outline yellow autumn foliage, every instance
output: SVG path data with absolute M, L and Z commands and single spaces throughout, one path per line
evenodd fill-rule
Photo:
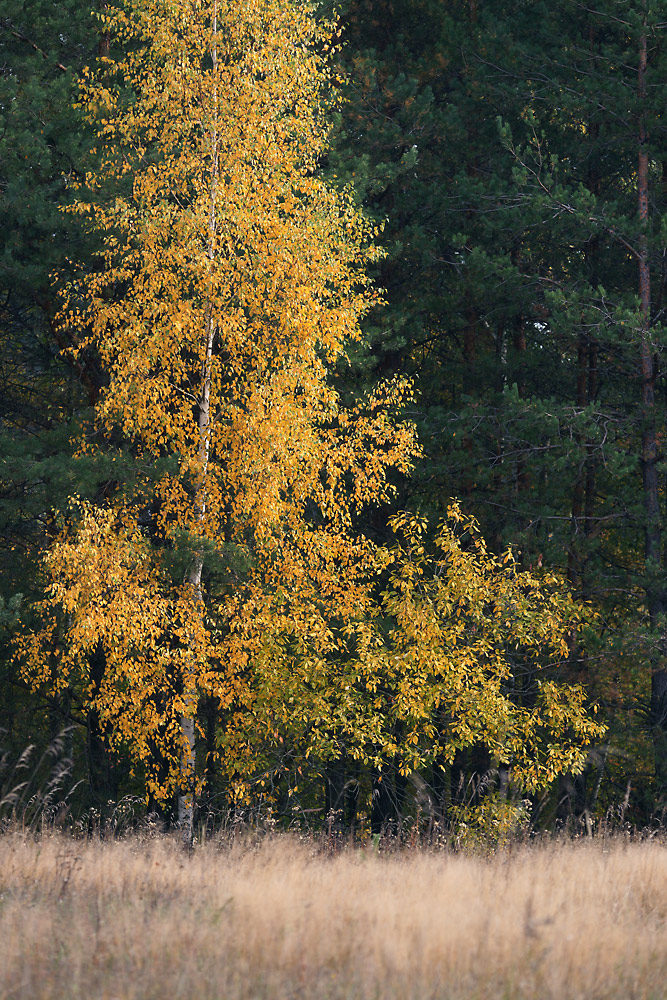
M 454 501 L 434 534 L 421 516 L 403 512 L 391 519 L 397 542 L 376 554 L 382 582 L 376 599 L 333 629 L 331 645 L 322 653 L 301 623 L 288 621 L 287 603 L 281 620 L 268 614 L 263 622 L 262 643 L 250 658 L 256 673 L 254 702 L 236 713 L 224 739 L 227 764 L 243 788 L 243 778 L 256 771 L 287 770 L 309 759 L 322 763 L 344 755 L 381 771 L 394 764 L 403 776 L 437 763 L 451 763 L 458 751 L 477 745 L 487 747 L 494 762 L 508 766 L 514 786 L 528 793 L 544 788 L 560 774 L 582 770 L 590 747 L 606 730 L 589 709 L 583 687 L 564 683 L 558 673 L 587 617 L 556 577 L 519 570 L 510 550 L 498 558 L 488 551 L 477 525 Z
M 109 510 L 85 507 L 52 547 L 44 566 L 52 587 L 40 610 L 46 626 L 25 644 L 26 674 L 33 684 L 73 684 L 88 692 L 87 658 L 99 645 L 106 659 L 105 680 L 94 701 L 102 719 L 137 760 L 149 766 L 158 749 L 170 761 L 162 795 L 178 784 L 192 796 L 196 709 L 201 694 L 213 693 L 224 708 L 232 690 L 241 697 L 248 654 L 247 625 L 279 612 L 282 591 L 290 591 L 290 621 L 299 620 L 323 650 L 331 644 L 328 616 L 355 612 L 369 600 L 365 577 L 374 560 L 374 546 L 353 528 L 361 508 L 390 498 L 389 470 L 407 471 L 417 451 L 413 428 L 392 418 L 411 393 L 405 379 L 384 384 L 355 406 L 345 407 L 331 384 L 328 369 L 358 335 L 361 316 L 377 301 L 363 270 L 373 255 L 373 230 L 358 211 L 351 192 L 326 185 L 316 169 L 328 142 L 331 82 L 325 54 L 332 41 L 332 26 L 315 20 L 307 5 L 276 0 L 132 0 L 105 8 L 104 23 L 121 55 L 86 75 L 80 99 L 97 130 L 96 168 L 80 186 L 74 209 L 102 239 L 98 260 L 82 265 L 63 290 L 59 319 L 76 349 L 98 352 L 107 380 L 96 409 L 97 436 L 80 449 L 119 433 L 134 456 L 138 487 L 111 500 Z M 226 583 L 212 592 L 206 586 L 207 557 L 224 561 L 230 551 L 244 551 L 248 567 L 240 580 L 228 566 Z M 181 581 L 168 572 L 168 555 L 186 539 L 191 556 Z
M 586 746 L 601 730 L 585 713 L 583 691 L 556 684 L 542 667 L 566 654 L 566 637 L 578 627 L 578 612 L 556 582 L 519 572 L 508 554 L 501 561 L 488 554 L 474 524 L 453 505 L 431 547 L 423 520 L 407 514 L 394 518 L 397 546 L 378 549 L 354 527 L 361 509 L 391 499 L 390 470 L 407 471 L 418 451 L 412 427 L 392 417 L 411 395 L 407 381 L 393 380 L 353 406 L 344 406 L 330 379 L 331 365 L 359 335 L 360 320 L 377 299 L 365 276 L 374 234 L 349 192 L 328 186 L 316 169 L 326 149 L 331 85 L 325 54 L 334 28 L 315 21 L 306 4 L 277 0 L 133 0 L 107 9 L 104 23 L 122 54 L 88 75 L 80 98 L 97 129 L 97 169 L 82 183 L 75 209 L 103 239 L 100 257 L 66 285 L 59 318 L 79 350 L 97 350 L 108 380 L 97 407 L 97 440 L 120 436 L 134 457 L 138 485 L 99 507 L 80 503 L 44 561 L 48 593 L 38 610 L 42 625 L 24 638 L 21 652 L 27 680 L 57 691 L 69 685 L 97 712 L 112 742 L 145 768 L 154 797 L 186 792 L 183 815 L 190 826 L 195 785 L 195 721 L 201 695 L 212 696 L 224 721 L 220 759 L 241 794 L 271 748 L 289 742 L 291 759 L 349 755 L 377 767 L 394 758 L 403 774 L 482 741 L 527 789 L 542 786 L 560 772 L 581 768 Z M 91 683 L 90 658 L 100 651 L 105 661 L 102 683 Z M 187 549 L 186 572 L 175 575 L 174 557 Z M 536 683 L 521 680 L 525 663 Z

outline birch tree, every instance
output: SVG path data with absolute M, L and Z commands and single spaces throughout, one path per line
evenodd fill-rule
M 191 841 L 195 787 L 195 715 L 200 694 L 209 693 L 222 705 L 243 694 L 243 668 L 249 656 L 248 623 L 275 608 L 293 617 L 323 649 L 331 641 L 326 608 L 342 615 L 370 599 L 362 579 L 372 561 L 373 545 L 353 529 L 355 511 L 389 497 L 388 469 L 407 470 L 416 451 L 412 429 L 390 419 L 410 389 L 401 379 L 381 387 L 354 408 L 344 408 L 328 377 L 330 366 L 359 334 L 359 319 L 376 299 L 364 275 L 373 234 L 347 191 L 326 185 L 316 171 L 328 140 L 331 82 L 326 59 L 334 28 L 315 21 L 308 6 L 275 0 L 134 0 L 105 10 L 102 28 L 115 43 L 83 84 L 81 100 L 96 129 L 99 167 L 82 184 L 75 208 L 104 240 L 100 258 L 68 282 L 58 320 L 82 348 L 99 351 L 108 382 L 96 408 L 98 434 L 124 442 L 135 455 L 139 485 L 133 495 L 116 496 L 106 511 L 87 506 L 51 549 L 45 566 L 52 588 L 43 606 L 44 629 L 27 641 L 28 672 L 34 683 L 69 684 L 76 677 L 90 698 L 87 658 L 101 643 L 108 665 L 96 702 L 114 732 L 148 768 L 156 744 L 168 755 L 168 774 L 149 778 L 157 795 L 179 788 L 179 816 L 186 840 Z M 214 595 L 204 592 L 206 553 L 223 553 L 226 545 L 245 550 L 249 567 L 244 579 Z M 185 542 L 192 554 L 181 582 L 169 577 L 164 555 Z M 147 506 L 152 510 L 150 530 L 141 525 Z

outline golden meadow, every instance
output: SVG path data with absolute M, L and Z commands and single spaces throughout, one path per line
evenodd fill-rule
M 0 838 L 0 998 L 115 1000 L 353 1000 L 436 1000 L 646 1000 L 667 997 L 667 847 L 661 842 L 608 839 L 551 841 L 484 852 L 420 849 L 385 852 L 376 845 L 333 852 L 322 842 L 281 836 L 259 840 L 211 841 L 186 854 L 175 839 L 135 835 L 118 841 L 81 840 L 45 832 L 40 838 L 10 831 Z

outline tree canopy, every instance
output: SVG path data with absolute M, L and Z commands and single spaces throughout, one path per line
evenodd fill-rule
M 0 182 L 3 214 L 16 222 L 14 242 L 5 230 L 1 361 L 12 387 L 0 416 L 3 588 L 0 608 L 5 726 L 16 753 L 27 729 L 47 736 L 73 722 L 72 753 L 88 777 L 81 801 L 114 800 L 130 789 L 165 809 L 177 794 L 181 821 L 192 830 L 193 808 L 265 808 L 282 817 L 327 817 L 375 831 L 427 810 L 432 821 L 452 822 L 462 806 L 495 796 L 510 808 L 528 794 L 535 825 L 629 812 L 640 825 L 660 818 L 667 785 L 662 367 L 664 259 L 663 1 L 575 4 L 347 0 L 340 9 L 264 0 L 240 6 L 224 0 L 123 0 L 54 28 L 51 8 L 38 11 L 32 31 L 17 5 L 3 21 L 3 100 L 8 148 L 34 151 L 34 171 L 24 156 Z M 40 120 L 30 146 L 30 107 Z

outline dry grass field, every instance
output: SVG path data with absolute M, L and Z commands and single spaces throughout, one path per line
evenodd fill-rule
M 667 998 L 667 847 L 658 843 L 589 842 L 523 847 L 489 856 L 419 851 L 384 855 L 361 849 L 326 855 L 313 843 L 277 838 L 260 844 L 206 845 L 187 857 L 171 839 L 135 839 L 104 843 L 79 841 L 54 835 L 35 840 L 16 833 L 0 836 L 0 998 L 26 1000 L 181 1000 L 353 1000 L 436 1000 L 604 1000 Z

